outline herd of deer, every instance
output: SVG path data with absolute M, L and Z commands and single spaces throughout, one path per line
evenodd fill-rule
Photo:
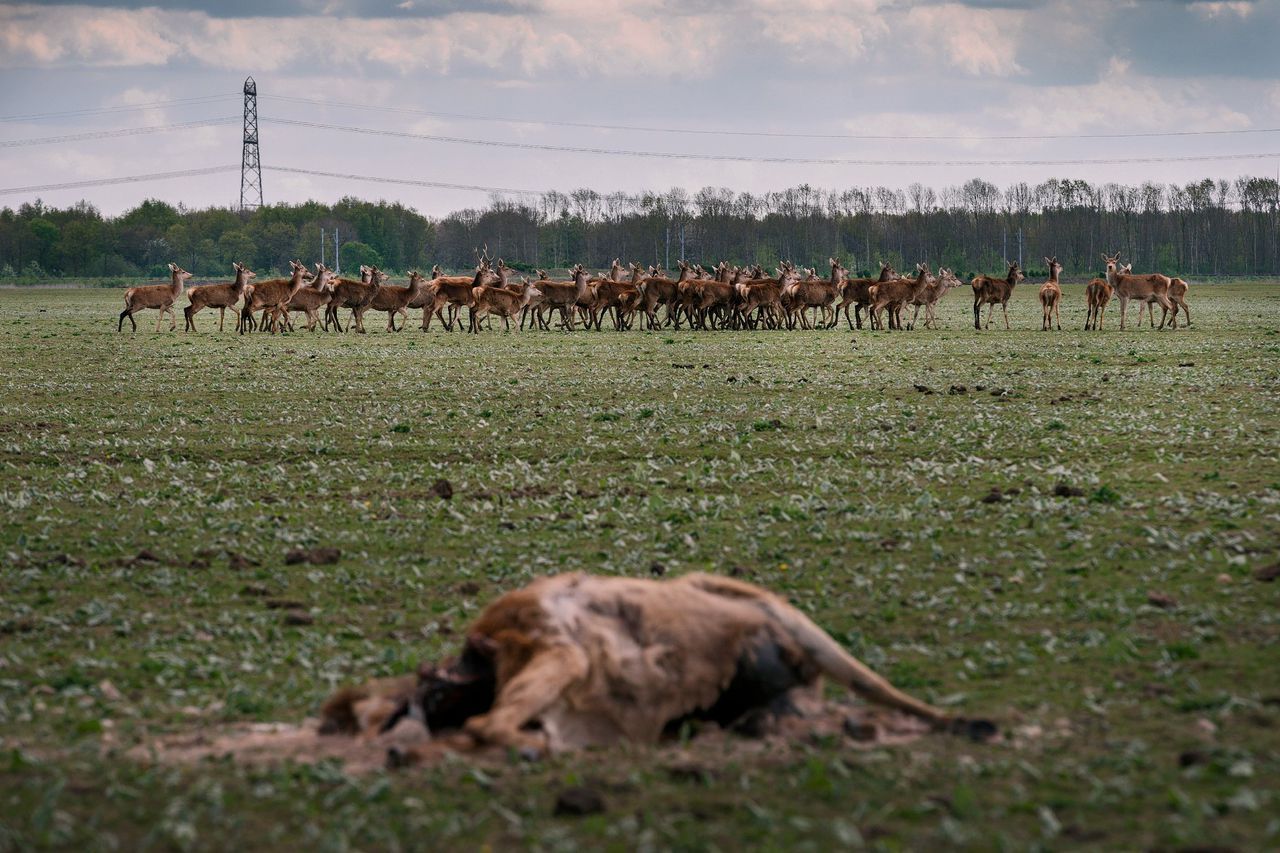
M 222 331 L 227 308 L 238 311 L 237 331 L 293 329 L 291 315 L 304 313 L 309 332 L 322 323 L 325 329 L 365 331 L 364 316 L 370 310 L 387 313 L 387 331 L 403 330 L 410 309 L 422 309 L 421 329 L 429 331 L 433 316 L 449 331 L 461 326 L 461 310 L 469 309 L 469 331 L 478 333 L 488 317 L 501 317 L 507 331 L 518 315 L 521 328 L 551 329 L 549 319 L 558 315 L 560 328 L 572 330 L 580 323 L 600 331 L 607 316 L 618 331 L 631 328 L 638 318 L 647 329 L 686 325 L 691 329 L 833 328 L 842 314 L 850 329 L 862 329 L 864 310 L 872 329 L 913 329 L 923 306 L 925 327 L 936 327 L 936 303 L 961 281 L 944 267 L 934 276 L 926 264 L 917 264 L 913 275 L 901 276 L 883 262 L 877 278 L 850 278 L 838 259 L 831 258 L 828 278 L 783 260 L 771 277 L 759 266 L 739 267 L 722 262 L 711 270 L 680 260 L 678 277 L 672 279 L 662 269 L 631 264 L 629 278 L 616 258 L 607 276 L 592 276 L 580 263 L 569 270 L 571 279 L 558 282 L 539 269 L 539 279 L 512 281 L 515 271 L 500 259 L 495 264 L 485 251 L 471 276 L 446 276 L 435 266 L 429 278 L 413 270 L 405 287 L 386 285 L 388 275 L 374 267 L 361 267 L 361 279 L 340 278 L 319 262 L 313 271 L 293 260 L 290 277 L 254 282 L 255 274 L 237 262 L 233 282 L 190 288 L 185 329 L 195 330 L 195 315 L 205 308 L 219 308 Z M 1085 289 L 1088 312 L 1084 329 L 1101 329 L 1103 316 L 1113 295 L 1120 301 L 1123 330 L 1129 300 L 1138 300 L 1140 325 L 1144 308 L 1154 328 L 1154 305 L 1165 311 L 1160 326 L 1176 328 L 1179 309 L 1190 324 L 1186 281 L 1157 274 L 1133 275 L 1130 265 L 1119 266 L 1119 253 L 1106 256 L 1106 279 L 1093 279 Z M 136 332 L 133 314 L 142 309 L 158 309 L 157 333 L 167 313 L 176 331 L 175 307 L 190 273 L 170 263 L 171 284 L 128 288 L 117 331 L 127 316 Z M 981 307 L 989 305 L 985 328 L 990 328 L 995 306 L 1000 304 L 1008 330 L 1007 306 L 1016 285 L 1025 278 L 1017 263 L 1010 263 L 1005 278 L 980 275 L 972 279 L 974 327 L 982 330 Z M 1042 330 L 1060 326 L 1061 289 L 1058 278 L 1063 265 L 1048 257 L 1049 279 L 1041 286 Z M 346 330 L 337 314 L 344 307 L 352 313 Z M 913 308 L 910 322 L 903 326 L 903 308 Z

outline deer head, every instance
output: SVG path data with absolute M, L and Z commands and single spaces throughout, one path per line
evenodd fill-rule
M 1057 260 L 1056 256 L 1044 258 L 1049 269 L 1049 276 L 1050 280 L 1056 281 L 1063 267 Z

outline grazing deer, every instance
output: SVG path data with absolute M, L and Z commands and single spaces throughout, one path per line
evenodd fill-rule
M 1062 266 L 1055 257 L 1044 258 L 1049 267 L 1049 280 L 1039 289 L 1039 299 L 1042 306 L 1042 331 L 1050 330 L 1051 322 L 1056 318 L 1057 330 L 1061 331 L 1060 320 L 1060 305 L 1062 298 L 1062 292 L 1059 283 L 1059 276 Z
M 185 322 L 184 331 L 197 331 L 193 317 L 205 308 L 218 308 L 220 312 L 219 332 L 224 330 L 225 311 L 229 308 L 234 308 L 241 298 L 249 281 L 257 275 L 242 264 L 237 262 L 232 264 L 236 276 L 232 283 L 200 286 L 191 288 L 188 292 L 189 305 L 184 308 Z
M 912 319 L 907 328 L 913 330 L 921 307 L 925 308 L 926 318 L 924 328 L 937 328 L 936 305 L 952 288 L 962 286 L 962 282 L 955 276 L 953 271 L 947 268 L 940 268 L 936 278 L 930 278 L 922 292 L 915 295 L 910 301 L 914 309 Z
M 1121 330 L 1125 329 L 1128 300 L 1137 299 L 1141 305 L 1153 302 L 1160 304 L 1165 312 L 1165 318 L 1169 316 L 1173 305 L 1168 296 L 1171 281 L 1169 277 L 1157 273 L 1141 275 L 1135 275 L 1121 271 L 1119 267 L 1119 252 L 1112 255 L 1102 255 L 1106 265 L 1106 277 L 1120 303 L 1121 315 Z M 1172 320 L 1172 328 L 1177 329 L 1177 318 L 1174 312 Z M 1162 318 L 1161 329 L 1166 325 Z M 1151 322 L 1154 327 L 1154 319 L 1152 315 Z
M 1086 295 L 1087 315 L 1084 330 L 1101 330 L 1105 310 L 1112 296 L 1113 288 L 1105 279 L 1093 278 L 1086 287 Z
M 122 331 L 123 321 L 126 317 L 130 320 L 134 333 L 137 327 L 132 315 L 142 309 L 155 309 L 159 311 L 156 332 L 159 332 L 164 315 L 168 313 L 171 319 L 171 331 L 176 331 L 176 314 L 172 308 L 182 293 L 184 284 L 193 275 L 170 262 L 168 266 L 171 273 L 171 283 L 167 285 L 151 285 L 132 287 L 126 290 L 124 295 L 125 307 L 119 316 L 118 332 Z
M 264 312 L 264 327 L 273 332 L 277 329 L 276 312 L 284 312 L 293 296 L 303 287 L 307 273 L 306 267 L 296 260 L 290 262 L 292 271 L 291 279 L 274 279 L 254 284 L 252 294 L 247 297 L 242 312 L 242 335 L 247 326 L 252 323 L 253 314 L 260 310 Z M 269 328 L 266 325 L 266 312 L 272 312 Z
M 363 333 L 362 314 L 357 318 L 357 309 L 365 309 L 377 294 L 377 284 L 374 280 L 374 268 L 363 265 L 359 268 L 362 277 L 358 280 L 339 278 L 333 281 L 333 293 L 326 310 L 325 329 L 329 329 L 331 324 L 340 331 L 344 331 L 338 316 L 338 309 L 345 308 L 352 310 L 351 320 L 346 331 L 355 323 L 358 332 Z
M 893 279 L 898 275 L 891 265 L 880 261 L 881 270 L 877 278 L 861 278 L 847 279 L 841 286 L 841 302 L 836 308 L 837 317 L 842 309 L 851 331 L 855 328 L 862 329 L 862 319 L 861 312 L 865 309 L 869 310 L 871 300 L 868 289 L 873 285 Z M 849 311 L 850 304 L 854 309 L 854 318 L 850 320 Z
M 307 320 L 306 329 L 313 332 L 320 322 L 319 311 L 323 308 L 326 312 L 334 293 L 333 271 L 317 261 L 315 275 L 307 285 L 297 291 L 279 311 L 286 323 L 286 327 L 291 328 L 287 318 L 290 313 L 305 313 Z
M 380 283 L 377 294 L 368 307 L 373 310 L 384 311 L 388 314 L 386 332 L 402 331 L 407 322 L 408 315 L 407 310 L 415 301 L 421 300 L 428 280 L 416 270 L 409 273 L 409 287 L 388 286 Z M 405 319 L 399 330 L 395 326 L 395 318 L 398 314 Z
M 985 304 L 990 306 L 986 326 L 989 330 L 995 305 L 1000 304 L 1006 325 L 1006 330 L 1010 328 L 1007 315 L 1007 304 L 1017 283 L 1025 279 L 1025 275 L 1020 271 L 1018 262 L 1008 263 L 1008 273 L 1003 280 L 984 275 L 975 276 L 971 283 L 974 293 L 974 319 L 975 329 L 981 330 L 980 317 L 980 307 Z
M 505 331 L 511 331 L 510 319 L 520 313 L 534 297 L 543 295 L 527 278 L 523 278 L 519 292 L 514 292 L 506 287 L 485 285 L 476 288 L 474 295 L 474 303 L 471 310 L 471 323 L 470 332 L 479 333 L 482 321 L 491 314 L 502 317 Z

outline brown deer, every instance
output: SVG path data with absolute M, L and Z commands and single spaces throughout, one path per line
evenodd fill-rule
M 719 274 L 714 280 L 700 280 L 694 283 L 692 290 L 693 301 L 691 306 L 690 319 L 691 328 L 724 328 L 729 318 L 729 312 L 735 292 L 733 280 L 738 271 L 729 267 L 725 261 L 718 266 Z
M 254 312 L 264 311 L 264 327 L 266 327 L 266 312 L 272 313 L 269 329 L 274 332 L 277 327 L 276 312 L 283 312 L 291 299 L 304 285 L 307 269 L 297 260 L 290 262 L 292 271 L 291 279 L 281 278 L 255 283 L 251 295 L 247 298 L 242 311 L 242 335 L 246 326 L 251 324 Z
M 790 297 L 792 314 L 798 314 L 800 326 L 805 329 L 821 328 L 830 328 L 835 325 L 836 319 L 832 307 L 844 283 L 846 271 L 837 259 L 829 258 L 831 269 L 830 278 L 825 280 L 817 277 L 813 270 L 808 271 L 807 280 L 791 282 L 782 292 Z M 810 324 L 807 313 L 810 308 L 815 310 L 814 323 Z M 823 320 L 818 322 L 816 311 L 822 310 Z
M 1085 330 L 1101 330 L 1105 310 L 1112 296 L 1113 288 L 1105 279 L 1094 278 L 1088 284 L 1085 291 L 1087 311 Z
M 629 306 L 633 307 L 639 302 L 639 284 L 645 272 L 641 266 L 631 263 L 631 281 L 623 281 L 612 278 L 595 282 L 592 286 L 595 298 L 591 316 L 591 325 L 600 330 L 604 314 L 612 311 L 615 330 L 622 331 L 624 326 L 624 316 Z M 615 261 L 613 272 L 620 272 L 621 266 Z
M 225 311 L 229 308 L 234 308 L 243 296 L 247 283 L 257 275 L 238 262 L 232 264 L 236 278 L 230 283 L 193 287 L 188 291 L 189 305 L 184 308 L 185 322 L 184 331 L 197 331 L 193 317 L 205 308 L 218 308 L 220 312 L 219 332 L 224 330 Z
M 329 329 L 331 324 L 340 331 L 344 330 L 338 318 L 338 309 L 345 308 L 352 310 L 351 320 L 348 325 L 347 332 L 354 323 L 358 332 L 364 333 L 361 310 L 361 319 L 357 321 L 356 310 L 366 308 L 377 294 L 377 285 L 373 280 L 374 269 L 363 264 L 360 268 L 361 278 L 357 280 L 342 278 L 335 279 L 333 283 L 333 293 L 326 310 L 325 329 Z
M 1058 277 L 1063 266 L 1054 258 L 1044 258 L 1049 268 L 1049 280 L 1042 285 L 1039 291 L 1039 300 L 1042 306 L 1042 326 L 1041 331 L 1048 331 L 1056 318 L 1057 330 L 1061 331 L 1060 320 L 1060 304 L 1062 300 L 1062 293 Z
M 930 283 L 931 274 L 926 263 L 917 263 L 915 278 L 897 278 L 875 284 L 868 290 L 872 300 L 869 311 L 872 329 L 902 330 L 901 311 L 904 305 L 920 297 Z M 887 312 L 887 322 L 880 317 Z
M 124 295 L 125 307 L 119 316 L 118 332 L 122 331 L 123 320 L 128 317 L 135 333 L 137 328 L 133 315 L 137 311 L 145 309 L 155 309 L 159 311 L 156 332 L 159 332 L 164 315 L 168 313 L 171 319 L 171 331 L 176 331 L 176 314 L 172 308 L 182 293 L 184 284 L 193 275 L 170 262 L 171 283 L 166 285 L 149 285 L 133 287 L 126 290 Z
M 910 302 L 914 308 L 912 319 L 907 328 L 913 330 L 916 324 L 920 308 L 924 306 L 926 315 L 924 327 L 937 329 L 936 307 L 938 302 L 953 288 L 962 286 L 962 282 L 955 276 L 953 271 L 947 268 L 940 268 L 936 278 L 930 278 L 922 292 L 915 295 Z
M 551 311 L 559 310 L 561 318 L 561 328 L 571 330 L 575 329 L 575 317 L 578 304 L 589 297 L 589 274 L 580 263 L 569 270 L 572 280 L 567 282 L 546 280 L 538 282 L 538 288 L 542 293 L 540 307 Z
M 511 331 L 510 319 L 520 313 L 534 297 L 543 295 L 527 278 L 523 278 L 519 293 L 514 292 L 506 287 L 483 285 L 475 289 L 473 306 L 471 310 L 471 332 L 479 333 L 483 320 L 491 314 L 503 317 L 504 331 Z
M 1189 286 L 1186 281 L 1176 277 L 1171 279 L 1168 294 L 1168 298 L 1173 305 L 1174 323 L 1176 327 L 1176 318 L 1177 313 L 1180 307 L 1186 316 L 1185 325 L 1190 327 L 1191 321 L 1190 314 L 1186 299 Z M 1162 325 L 1165 320 L 1162 316 Z
M 758 277 L 739 282 L 735 285 L 738 296 L 738 327 L 757 328 L 761 322 L 765 322 L 767 328 L 776 329 L 781 328 L 784 322 L 785 316 L 782 304 L 782 292 L 796 280 L 795 270 L 777 267 L 777 278 Z M 752 271 L 753 275 L 764 271 L 755 266 Z
M 407 323 L 408 315 L 407 309 L 416 301 L 422 298 L 428 280 L 416 270 L 409 273 L 409 287 L 391 286 L 379 283 L 377 294 L 369 305 L 369 309 L 386 312 L 388 316 L 386 331 L 391 332 L 401 331 Z M 395 325 L 395 318 L 398 314 L 404 319 L 399 330 Z
M 688 281 L 694 274 L 691 266 L 681 259 L 678 263 L 680 270 L 677 280 L 672 280 L 661 270 L 654 270 L 657 274 L 650 276 L 643 280 L 641 308 L 647 316 L 649 330 L 672 324 L 674 310 L 681 282 Z M 657 319 L 657 309 L 660 304 L 666 306 L 666 318 L 661 324 Z
M 326 312 L 334 293 L 334 273 L 318 261 L 315 265 L 316 273 L 308 285 L 298 290 L 280 311 L 287 323 L 289 313 L 305 313 L 307 320 L 306 329 L 313 332 L 320 321 L 319 313 L 323 308 Z
M 1004 280 L 985 275 L 975 276 L 971 282 L 974 294 L 974 319 L 975 329 L 981 330 L 980 317 L 980 309 L 983 304 L 990 305 L 986 326 L 989 330 L 996 303 L 1001 306 L 1007 330 L 1010 328 L 1007 315 L 1007 304 L 1017 283 L 1025 279 L 1025 275 L 1020 271 L 1018 262 L 1008 263 L 1008 271 Z
M 889 263 L 880 262 L 881 269 L 878 278 L 860 278 L 848 279 L 842 284 L 840 294 L 841 300 L 836 309 L 837 316 L 842 309 L 851 331 L 855 328 L 862 329 L 862 311 L 869 308 L 871 301 L 869 289 L 872 285 L 890 280 L 899 276 Z M 854 307 L 854 319 L 849 319 L 849 305 Z
M 1125 329 L 1128 300 L 1133 299 L 1139 300 L 1140 306 L 1152 302 L 1159 303 L 1164 310 L 1166 319 L 1170 314 L 1173 304 L 1169 299 L 1168 294 L 1171 282 L 1170 278 L 1158 273 L 1139 275 L 1122 272 L 1119 267 L 1119 252 L 1112 255 L 1102 255 L 1107 267 L 1106 277 L 1120 303 L 1121 315 L 1121 330 Z M 1175 313 L 1172 320 L 1172 328 L 1177 329 L 1177 318 Z M 1161 329 L 1166 325 L 1162 318 Z M 1152 315 L 1151 322 L 1154 327 L 1154 319 Z

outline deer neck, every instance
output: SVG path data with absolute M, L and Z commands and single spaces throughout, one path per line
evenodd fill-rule
M 576 288 L 576 300 L 581 301 L 585 298 L 588 288 L 588 276 L 585 270 L 579 270 L 574 276 Z
M 298 269 L 293 272 L 290 283 L 290 298 L 300 290 L 304 285 L 304 280 L 305 270 Z

